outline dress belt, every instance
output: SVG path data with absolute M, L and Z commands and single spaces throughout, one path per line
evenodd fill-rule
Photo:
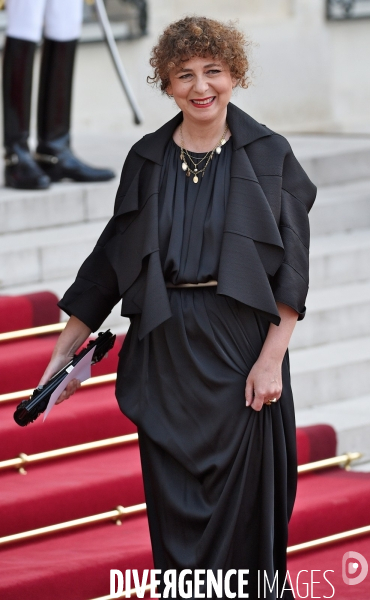
M 166 287 L 169 288 L 195 288 L 200 287 L 217 286 L 219 282 L 215 281 L 206 281 L 208 282 L 200 283 L 184 283 L 175 285 L 170 282 L 166 282 Z

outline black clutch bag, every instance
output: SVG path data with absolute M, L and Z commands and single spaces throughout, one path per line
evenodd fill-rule
M 72 367 L 75 367 L 80 360 L 90 351 L 94 348 L 92 356 L 91 365 L 100 361 L 114 345 L 116 337 L 108 329 L 105 333 L 100 333 L 96 339 L 89 342 L 87 347 L 74 356 L 72 360 L 67 364 L 48 381 L 48 383 L 35 389 L 33 393 L 29 399 L 23 401 L 18 405 L 14 415 L 15 422 L 22 427 L 36 420 L 38 416 L 46 410 L 50 398 L 52 394 L 69 373 Z

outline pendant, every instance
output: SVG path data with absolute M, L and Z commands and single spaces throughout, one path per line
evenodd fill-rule
M 190 172 L 188 169 L 186 172 L 186 176 L 189 177 L 190 177 Z
M 218 154 L 220 154 L 222 149 L 221 146 L 217 146 L 215 152 Z
M 182 165 L 182 169 L 183 171 L 187 171 L 188 170 L 188 166 L 185 161 L 184 163 L 183 161 Z
M 227 141 L 223 138 L 222 137 L 220 144 L 222 147 L 226 142 Z
M 195 173 L 199 171 L 198 170 L 196 167 L 194 170 Z
M 196 174 L 193 178 L 193 181 L 195 184 L 198 183 L 198 177 Z

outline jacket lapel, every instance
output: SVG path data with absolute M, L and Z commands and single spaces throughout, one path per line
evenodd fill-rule
M 225 232 L 248 237 L 256 242 L 259 254 L 267 273 L 273 276 L 282 260 L 284 251 L 282 241 L 270 206 L 256 175 L 247 153 L 247 148 L 249 144 L 263 137 L 270 136 L 273 132 L 266 127 L 260 124 L 233 104 L 229 102 L 227 115 L 227 119 L 232 136 L 233 150 L 231 169 L 231 183 L 225 223 Z M 157 166 L 163 164 L 163 159 L 166 147 L 172 136 L 175 129 L 182 122 L 182 113 L 181 112 L 155 132 L 145 136 L 133 146 L 133 150 L 141 157 L 147 159 L 136 173 L 118 210 L 117 216 L 142 208 L 149 197 L 159 192 L 159 172 Z
M 139 186 L 142 167 L 142 164 L 134 176 L 134 177 L 129 185 L 127 192 L 124 194 L 117 193 L 116 197 L 116 201 L 118 208 L 114 216 L 116 218 L 120 216 L 133 211 L 138 210 L 139 206 Z
M 267 274 L 273 275 L 282 261 L 284 250 L 280 234 L 270 206 L 255 174 L 247 153 L 244 148 L 234 150 L 231 168 L 231 182 L 224 231 L 252 239 L 260 244 L 268 245 L 261 253 L 261 259 Z
M 115 217 L 118 234 L 120 251 L 116 253 L 115 258 L 121 294 L 124 294 L 137 278 L 140 273 L 144 259 L 149 255 L 159 251 L 158 222 L 158 197 L 161 168 L 158 164 L 153 165 L 148 163 L 143 166 L 138 176 L 135 176 L 121 205 Z M 126 198 L 128 201 L 126 207 Z
M 138 335 L 140 340 L 161 323 L 170 317 L 171 313 L 166 286 L 164 281 L 159 251 L 158 220 L 158 198 L 161 166 L 147 161 L 132 181 L 115 217 L 118 233 L 112 241 L 112 247 L 107 249 L 110 253 L 110 260 L 117 274 L 119 287 L 122 298 L 122 314 L 128 315 L 141 312 L 141 317 Z
M 245 148 L 234 149 L 231 170 L 231 181 L 220 257 L 217 293 L 230 296 L 247 305 L 260 310 L 271 315 L 272 321 L 278 324 L 279 320 L 279 315 L 267 275 L 273 275 L 282 262 L 284 254 L 284 249 L 277 225 L 269 204 L 256 176 Z
M 180 112 L 173 118 L 156 131 L 146 135 L 133 146 L 133 150 L 140 156 L 156 164 L 162 165 L 167 144 L 171 139 L 176 128 L 179 126 L 183 119 L 182 112 Z
M 247 305 L 269 314 L 272 321 L 278 324 L 280 318 L 268 278 L 274 274 L 283 260 L 284 248 L 276 221 L 265 194 L 260 184 L 248 155 L 248 145 L 259 139 L 272 135 L 272 131 L 257 122 L 248 115 L 233 105 L 229 105 L 227 120 L 233 137 L 233 153 L 231 167 L 231 179 L 220 258 L 217 293 L 230 296 Z

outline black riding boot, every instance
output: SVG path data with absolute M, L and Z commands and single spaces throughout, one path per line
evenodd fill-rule
M 49 187 L 50 179 L 39 167 L 30 154 L 28 144 L 30 118 L 33 64 L 36 43 L 7 36 L 3 54 L 3 109 L 4 131 L 5 163 L 5 186 L 21 189 L 45 189 Z
M 38 145 L 35 157 L 38 163 L 53 182 L 67 178 L 80 182 L 97 182 L 112 179 L 115 175 L 112 170 L 94 168 L 84 163 L 74 156 L 70 148 L 70 121 L 73 71 L 77 40 L 62 42 L 48 39 L 44 39 L 40 78 L 40 83 L 38 101 Z

